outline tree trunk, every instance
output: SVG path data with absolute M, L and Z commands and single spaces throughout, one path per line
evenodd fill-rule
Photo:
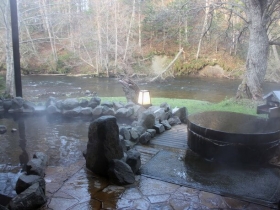
M 261 85 L 264 79 L 266 73 L 269 48 L 269 42 L 266 27 L 267 20 L 267 16 L 264 12 L 267 5 L 267 0 L 244 0 L 246 8 L 246 14 L 248 19 L 250 35 L 249 42 L 249 46 L 247 55 L 246 66 L 246 72 L 243 79 L 242 83 L 239 85 L 237 93 L 237 98 L 251 98 L 256 100 L 262 97 L 262 90 Z
M 199 56 L 201 48 L 202 40 L 206 32 L 207 28 L 208 19 L 209 11 L 209 4 L 210 6 L 209 0 L 206 0 L 205 3 L 205 16 L 203 25 L 199 41 L 196 55 L 196 61 L 199 57 Z
M 42 0 L 41 3 L 40 8 L 43 8 L 40 10 L 42 15 L 45 28 L 47 30 L 49 38 L 52 51 L 53 61 L 54 62 L 53 65 L 54 65 L 53 67 L 54 69 L 58 68 L 56 67 L 58 59 L 57 54 L 55 39 L 53 30 L 53 26 L 50 23 L 49 11 L 48 7 L 47 2 L 46 0 Z
M 118 56 L 118 16 L 119 8 L 118 4 L 119 5 L 118 1 L 115 1 L 115 57 L 114 68 L 115 66 L 114 70 L 114 74 L 115 76 L 117 72 Z
M 5 48 L 6 50 L 6 87 L 5 92 L 7 95 L 14 96 L 15 94 L 15 89 L 14 72 L 13 61 L 12 57 L 13 51 L 11 43 L 11 25 L 9 15 L 10 17 L 10 10 L 9 1 L 7 1 L 7 3 L 5 6 L 3 16 L 6 32 L 6 36 L 5 40 L 6 44 Z
M 134 22 L 135 12 L 135 0 L 133 1 L 132 10 L 131 16 L 130 23 L 127 35 L 126 40 L 125 50 L 123 60 L 125 62 L 127 57 L 126 57 L 129 45 L 129 41 L 131 33 L 132 27 Z

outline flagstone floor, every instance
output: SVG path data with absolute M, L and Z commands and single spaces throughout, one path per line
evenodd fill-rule
M 133 185 L 119 186 L 111 185 L 106 179 L 96 176 L 85 168 L 85 160 L 81 159 L 69 167 L 48 167 L 46 171 L 46 193 L 48 197 L 48 202 L 39 210 L 82 210 L 99 209 L 148 210 L 188 210 L 217 209 L 221 210 L 226 209 L 255 210 L 266 210 L 270 208 L 245 201 L 222 196 L 207 192 L 149 178 L 142 175 L 136 176 L 136 181 Z M 149 146 L 136 146 L 136 149 L 140 151 L 142 164 L 144 164 L 148 161 L 160 150 L 168 150 L 175 151 L 182 154 L 186 146 L 187 134 L 186 125 L 180 125 L 172 128 L 172 132 L 168 131 L 160 135 L 153 140 Z M 176 139 L 171 143 L 165 139 Z

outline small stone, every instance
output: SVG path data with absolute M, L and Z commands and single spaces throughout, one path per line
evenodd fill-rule
M 139 142 L 142 144 L 148 144 L 152 138 L 151 134 L 148 132 L 146 132 L 140 136 Z
M 18 130 L 16 128 L 12 128 L 11 131 L 13 133 L 14 133 Z
M 3 134 L 7 132 L 7 127 L 3 125 L 0 125 L 0 134 Z
M 129 130 L 125 127 L 121 127 L 119 132 L 121 136 L 122 135 L 123 136 L 125 140 L 130 140 L 131 137 L 130 134 Z
M 113 183 L 118 185 L 133 184 L 135 181 L 135 177 L 133 172 L 129 165 L 122 161 L 117 159 L 113 159 L 110 163 L 108 174 L 110 179 Z
M 181 121 L 178 116 L 174 116 L 170 118 L 169 117 L 168 121 L 171 126 L 177 125 L 182 123 L 181 122 Z
M 39 153 L 35 153 L 35 154 L 31 160 L 27 163 L 26 168 L 27 175 L 37 175 L 43 177 L 44 177 L 45 173 L 45 168 L 47 164 L 47 160 L 46 155 L 43 154 L 45 153 L 37 152 Z
M 45 182 L 44 178 L 41 177 L 37 175 L 30 175 L 22 174 L 18 179 L 17 181 L 15 191 L 16 189 L 17 194 L 19 194 L 24 191 L 33 184 L 38 182 L 40 186 L 43 190 L 45 193 Z
M 172 128 L 168 121 L 166 120 L 164 120 L 160 123 L 164 126 L 165 130 L 170 130 Z
M 135 149 L 132 149 L 127 152 L 127 154 L 126 163 L 130 166 L 134 174 L 135 173 L 139 170 L 139 169 L 141 166 L 141 153 Z
M 133 142 L 138 142 L 139 138 L 139 135 L 136 129 L 134 128 L 133 127 L 130 131 L 130 136 L 131 136 L 130 140 Z
M 33 158 L 38 159 L 40 159 L 42 162 L 42 166 L 45 167 L 47 166 L 48 162 L 48 157 L 45 153 L 41 152 L 35 152 L 35 155 L 34 153 Z
M 154 126 L 155 131 L 156 129 L 157 134 L 163 133 L 165 130 L 164 126 L 161 124 L 157 124 L 155 125 Z
M 154 129 L 147 129 L 147 133 L 148 131 L 150 133 L 152 138 L 155 137 L 156 133 L 156 130 Z

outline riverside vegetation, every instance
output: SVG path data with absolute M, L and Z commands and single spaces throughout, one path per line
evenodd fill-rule
M 152 98 L 152 104 L 155 105 L 159 105 L 165 102 L 171 106 L 171 108 L 178 107 L 186 107 L 188 110 L 188 114 L 192 114 L 205 111 L 227 111 L 247 114 L 252 115 L 257 115 L 256 111 L 257 109 L 257 105 L 264 103 L 261 101 L 254 101 L 247 99 L 238 99 L 238 100 L 233 98 L 227 99 L 227 98 L 222 101 L 218 103 L 211 103 L 207 101 L 194 100 L 188 99 L 184 99 L 162 98 Z M 126 102 L 126 101 L 125 97 L 100 97 L 102 101 L 119 101 Z

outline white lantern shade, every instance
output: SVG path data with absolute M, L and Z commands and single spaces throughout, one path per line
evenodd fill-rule
M 150 94 L 148 90 L 140 90 L 139 92 L 138 103 L 142 105 L 150 105 L 151 103 Z

